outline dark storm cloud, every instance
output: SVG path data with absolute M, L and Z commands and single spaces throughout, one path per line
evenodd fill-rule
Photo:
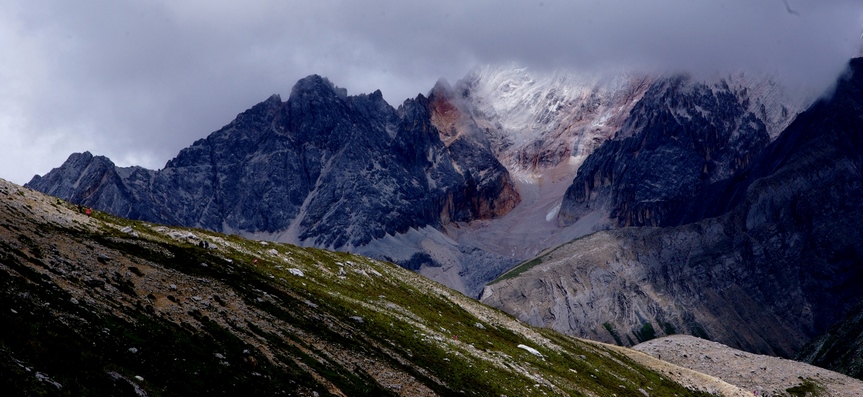
M 527 2 L 475 1 L 338 1 L 292 2 L 277 0 L 223 1 L 13 1 L 0 5 L 0 100 L 0 136 L 6 144 L 0 165 L 0 176 L 21 183 L 60 164 L 71 152 L 87 150 L 107 155 L 121 165 L 137 164 L 158 169 L 182 148 L 230 121 L 236 114 L 276 92 L 286 100 L 294 81 L 311 73 L 322 74 L 354 94 L 381 89 L 391 105 L 429 90 L 440 76 L 455 81 L 477 64 L 513 61 L 538 69 L 667 70 L 701 72 L 744 70 L 778 73 L 785 83 L 825 88 L 860 46 L 862 8 L 857 1 L 745 0 L 564 1 L 550 0 Z

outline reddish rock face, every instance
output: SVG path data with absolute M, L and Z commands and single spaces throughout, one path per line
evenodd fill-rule
M 456 158 L 468 158 L 479 157 L 480 162 L 475 164 L 487 164 L 478 169 L 487 169 L 489 164 L 497 164 L 492 172 L 484 171 L 477 172 L 473 167 L 456 167 L 468 181 L 460 191 L 451 192 L 442 198 L 440 216 L 442 225 L 454 222 L 497 218 L 506 214 L 520 202 L 520 196 L 509 172 L 494 158 L 485 158 L 484 148 L 489 146 L 479 127 L 468 115 L 467 110 L 463 108 L 459 98 L 455 98 L 451 88 L 444 82 L 439 82 L 432 91 L 429 100 L 430 121 L 438 131 L 440 139 Z M 471 154 L 470 150 L 476 151 L 477 155 Z
M 500 188 L 495 196 L 492 200 L 481 201 L 479 212 L 481 219 L 494 218 L 502 216 L 506 214 L 516 206 L 520 201 L 520 196 L 512 180 L 507 173 L 499 175 L 497 184 Z
M 458 128 L 458 123 L 462 120 L 463 114 L 447 97 L 435 95 L 433 94 L 430 100 L 431 122 L 438 130 L 440 139 L 448 146 L 461 134 Z
M 450 193 L 442 199 L 440 218 L 443 226 L 453 222 L 464 221 L 465 217 L 458 214 L 470 214 L 474 220 L 492 219 L 506 215 L 510 211 L 520 202 L 520 196 L 513 182 L 508 174 L 499 174 L 498 178 L 493 182 L 485 192 L 477 191 L 476 187 L 470 186 L 465 190 L 455 193 Z

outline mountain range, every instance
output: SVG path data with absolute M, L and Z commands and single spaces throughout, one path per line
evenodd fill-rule
M 546 249 L 592 231 L 627 222 L 609 220 L 633 217 L 620 211 L 660 211 L 651 195 L 661 194 L 670 202 L 678 201 L 708 182 L 739 169 L 805 106 L 807 99 L 790 95 L 767 77 L 729 76 L 705 82 L 683 75 L 651 76 L 624 74 L 610 77 L 561 73 L 542 75 L 510 65 L 480 68 L 452 86 L 442 80 L 426 95 L 407 100 L 395 110 L 384 101 L 380 92 L 353 97 L 318 75 L 298 81 L 286 102 L 276 95 L 244 112 L 228 125 L 185 148 L 161 170 L 116 167 L 109 159 L 87 153 L 74 154 L 59 168 L 31 180 L 26 186 L 72 201 L 127 217 L 161 223 L 197 227 L 256 238 L 345 251 L 393 261 L 475 297 L 491 278 Z M 615 180 L 614 200 L 606 205 L 607 194 L 594 193 L 588 203 L 574 195 L 585 178 L 601 178 L 584 173 L 573 183 L 577 169 L 603 169 L 592 159 L 612 157 L 608 147 L 645 138 L 665 156 L 641 156 L 654 159 L 653 170 L 673 163 L 676 172 L 662 172 L 652 178 L 630 172 Z M 662 128 L 675 128 L 690 139 L 672 150 L 660 139 Z M 627 190 L 634 178 L 646 178 L 654 188 L 637 196 Z M 680 116 L 688 112 L 702 116 L 695 119 Z M 711 130 L 700 128 L 701 123 L 713 123 Z M 609 187 L 595 186 L 596 193 Z M 680 156 L 690 159 L 681 165 Z
M 276 95 L 244 112 L 225 127 L 192 144 L 160 170 L 116 167 L 109 159 L 87 153 L 73 154 L 62 166 L 32 180 L 26 186 L 73 202 L 136 220 L 201 228 L 257 239 L 351 252 L 395 263 L 481 299 L 532 324 L 623 345 L 675 333 L 694 334 L 752 352 L 791 357 L 845 316 L 861 297 L 860 221 L 860 60 L 853 60 L 833 91 L 821 99 L 787 90 L 768 76 L 739 74 L 698 78 L 684 74 L 643 75 L 534 74 L 511 65 L 479 68 L 453 85 L 441 80 L 428 92 L 392 108 L 379 93 L 351 96 L 324 78 L 312 75 L 296 83 L 287 102 Z M 520 262 L 524 262 L 493 283 L 487 284 Z

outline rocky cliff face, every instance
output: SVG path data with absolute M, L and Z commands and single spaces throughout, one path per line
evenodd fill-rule
M 660 334 L 687 333 L 709 338 L 747 351 L 789 356 L 840 319 L 863 295 L 858 287 L 863 280 L 863 235 L 859 226 L 863 221 L 863 133 L 863 60 L 852 60 L 848 74 L 839 83 L 833 98 L 817 103 L 798 118 L 746 168 L 724 183 L 713 185 L 720 208 L 730 208 L 725 214 L 682 226 L 665 228 L 627 228 L 593 234 L 561 247 L 513 270 L 511 277 L 487 286 L 481 299 L 534 324 L 542 324 L 567 333 L 587 336 L 628 345 Z
M 630 116 L 614 138 L 606 142 L 588 157 L 565 194 L 558 217 L 561 225 L 571 225 L 586 215 L 599 209 L 608 214 L 616 226 L 652 226 L 667 225 L 679 207 L 712 183 L 726 178 L 745 167 L 770 141 L 772 132 L 785 126 L 796 113 L 789 114 L 788 109 L 776 103 L 774 97 L 778 93 L 766 93 L 754 88 L 751 82 L 741 83 L 727 77 L 713 82 L 697 81 L 687 76 L 676 75 L 656 80 L 630 112 Z M 781 107 L 779 115 L 771 116 L 766 106 Z
M 27 185 L 50 194 L 126 217 L 164 223 L 207 228 L 212 230 L 269 236 L 273 239 L 323 247 L 348 249 L 413 228 L 440 227 L 448 223 L 490 218 L 506 214 L 520 199 L 506 169 L 495 158 L 487 145 L 469 136 L 441 140 L 446 136 L 432 122 L 435 106 L 444 99 L 418 97 L 393 110 L 378 93 L 350 97 L 322 77 L 311 76 L 298 82 L 285 103 L 276 95 L 246 111 L 222 129 L 184 149 L 161 170 L 119 169 L 107 159 L 86 153 L 72 155 L 64 165 L 43 177 L 36 177 Z

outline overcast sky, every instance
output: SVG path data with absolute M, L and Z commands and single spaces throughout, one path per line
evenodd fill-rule
M 426 94 L 440 77 L 455 82 L 477 65 L 513 61 L 537 71 L 631 68 L 702 72 L 744 70 L 777 72 L 785 82 L 827 88 L 848 60 L 859 52 L 863 30 L 863 4 L 858 0 L 656 0 L 427 1 L 341 0 L 290 1 L 284 0 L 75 0 L 4 0 L 0 8 L 0 177 L 21 184 L 60 165 L 71 153 L 85 151 L 108 156 L 119 166 L 138 165 L 158 170 L 181 149 L 225 125 L 239 113 L 275 93 L 286 100 L 295 81 L 310 74 L 322 74 L 352 95 L 380 90 L 393 107 L 420 93 Z

